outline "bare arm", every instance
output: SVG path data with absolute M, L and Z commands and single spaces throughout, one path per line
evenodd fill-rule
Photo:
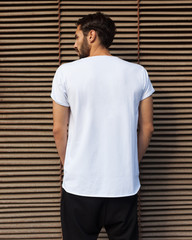
M 54 101 L 53 102 L 53 133 L 55 140 L 56 145 L 61 162 L 62 165 L 64 165 L 65 154 L 66 150 L 68 134 L 67 134 L 69 118 L 70 113 L 70 109 L 69 107 L 65 107 L 58 104 Z
M 139 111 L 139 117 L 138 126 L 139 124 L 138 133 L 138 158 L 139 162 L 141 161 L 146 151 L 151 139 L 154 128 L 153 127 L 153 105 L 152 96 L 149 97 L 145 99 L 140 102 Z

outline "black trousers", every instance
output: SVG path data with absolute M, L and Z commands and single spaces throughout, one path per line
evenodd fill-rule
M 96 240 L 103 226 L 105 228 L 107 233 L 110 240 L 138 240 L 138 234 L 137 211 L 137 195 L 127 197 L 113 198 L 109 198 L 89 197 L 79 196 L 68 193 L 63 189 L 62 195 L 61 208 L 61 217 L 63 236 L 63 240 Z

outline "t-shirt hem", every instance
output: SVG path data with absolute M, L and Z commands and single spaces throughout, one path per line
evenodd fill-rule
M 62 187 L 67 193 L 79 196 L 86 197 L 91 197 L 106 198 L 114 198 L 127 197 L 136 195 L 139 191 L 141 186 L 140 183 L 139 186 L 135 189 L 137 190 L 128 193 L 120 194 L 96 194 L 75 192 L 68 189 L 63 185 L 62 186 Z

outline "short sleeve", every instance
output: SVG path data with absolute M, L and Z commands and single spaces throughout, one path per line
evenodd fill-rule
M 61 68 L 58 68 L 54 76 L 52 86 L 51 98 L 57 103 L 60 105 L 68 107 L 70 106 L 68 101 L 68 97 L 66 88 L 65 83 L 65 79 L 63 74 L 61 74 Z
M 147 72 L 145 68 L 144 71 L 143 78 L 144 84 L 143 93 L 141 99 L 142 100 L 143 100 L 148 97 L 152 95 L 155 91 L 150 80 Z

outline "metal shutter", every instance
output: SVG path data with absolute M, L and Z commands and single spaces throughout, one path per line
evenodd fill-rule
M 0 125 L 0 149 L 1 153 L 0 166 L 0 239 L 28 239 L 32 240 L 43 239 L 61 239 L 60 218 L 60 164 L 52 135 L 52 121 L 50 93 L 53 75 L 59 63 L 58 56 L 58 5 L 57 1 L 0 1 L 1 18 L 0 22 L 1 26 L 0 34 L 1 48 L 1 67 L 0 71 L 1 79 L 0 85 L 1 97 L 0 106 L 1 110 Z
M 141 239 L 145 240 L 186 240 L 192 239 L 192 223 L 191 219 L 192 195 L 192 152 L 191 133 L 192 85 L 192 59 L 191 55 L 192 51 L 192 1 L 174 1 L 140 0 L 140 63 L 147 68 L 151 79 L 156 90 L 154 97 L 154 117 L 155 131 L 148 151 L 141 165 L 141 173 L 142 185 L 140 201 L 140 209 Z

